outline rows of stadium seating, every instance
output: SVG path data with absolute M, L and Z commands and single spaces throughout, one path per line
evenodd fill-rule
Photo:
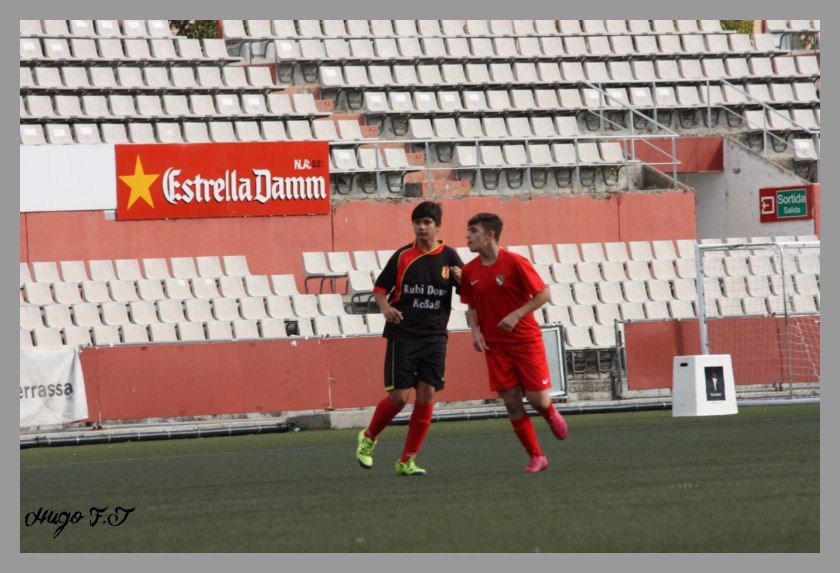
M 695 33 L 718 33 L 722 32 L 719 20 L 711 20 L 645 20 L 415 20 L 245 20 L 223 20 L 223 27 L 226 39 L 285 38 L 347 37 L 478 36 L 494 35 L 501 36 L 606 34 Z
M 304 252 L 305 284 L 312 279 L 347 278 L 347 294 L 300 294 L 292 275 L 250 275 L 245 257 L 184 257 L 165 259 L 36 262 L 20 265 L 21 305 L 21 345 L 106 344 L 319 336 L 380 334 L 385 322 L 369 303 L 374 280 L 394 251 L 344 252 Z M 616 322 L 696 318 L 696 285 L 693 240 L 671 241 L 514 246 L 509 249 L 529 258 L 550 288 L 553 301 L 534 315 L 541 324 L 563 324 L 567 349 L 574 351 L 615 347 Z M 784 314 L 786 294 L 788 313 L 817 313 L 819 308 L 819 251 L 812 248 L 790 249 L 786 285 L 782 285 L 778 267 L 765 248 L 708 252 L 704 260 L 707 316 L 742 316 Z M 465 306 L 455 298 L 449 330 L 466 330 Z M 813 241 L 814 236 L 776 238 L 782 241 Z M 466 262 L 475 256 L 463 247 L 458 250 Z M 768 238 L 754 237 L 752 243 L 766 242 Z M 729 242 L 747 242 L 736 237 Z
M 547 190 L 598 186 L 598 173 L 605 189 L 635 186 L 639 175 L 603 165 L 629 165 L 619 146 L 571 145 L 563 143 L 633 123 L 636 130 L 647 128 L 626 107 L 631 105 L 670 126 L 678 116 L 678 129 L 743 126 L 747 133 L 773 132 L 784 138 L 795 137 L 794 156 L 811 173 L 820 145 L 804 130 L 819 131 L 818 62 L 813 55 L 794 56 L 774 48 L 766 37 L 722 32 L 718 21 L 596 21 L 378 20 L 222 21 L 223 39 L 199 41 L 174 37 L 164 21 L 60 21 L 21 21 L 21 142 L 26 145 L 88 143 L 195 143 L 272 140 L 328 140 L 333 145 L 356 147 L 380 139 L 408 142 L 407 152 L 431 143 L 422 165 L 360 148 L 332 153 L 332 188 L 340 193 L 388 191 L 396 193 L 423 179 L 406 178 L 412 170 L 450 169 L 450 175 L 489 191 L 519 188 L 529 178 L 531 186 Z M 262 65 L 250 66 L 234 55 L 240 44 L 256 46 L 258 37 L 279 50 Z M 510 140 L 515 146 L 452 150 L 447 141 L 476 138 Z M 301 84 L 282 94 L 293 80 L 283 69 L 315 64 Z M 555 168 L 554 177 L 530 175 L 532 166 Z M 745 122 L 717 112 L 721 105 L 747 116 Z M 603 109 L 610 113 L 608 125 L 585 114 Z M 583 86 L 585 80 L 606 87 L 605 94 Z M 357 119 L 344 115 L 334 123 L 331 112 L 355 112 Z M 774 113 L 760 108 L 759 101 L 775 107 Z M 531 144 L 542 138 L 558 145 Z M 721 78 L 736 82 L 735 87 L 720 84 Z M 360 120 L 372 129 L 350 126 Z M 496 169 L 508 169 L 502 181 Z

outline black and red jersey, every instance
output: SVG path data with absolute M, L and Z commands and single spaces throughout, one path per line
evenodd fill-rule
M 389 339 L 409 338 L 414 339 L 446 339 L 453 287 L 459 293 L 458 285 L 450 270 L 451 266 L 463 267 L 463 263 L 455 250 L 438 241 L 438 246 L 427 252 L 417 247 L 415 243 L 406 245 L 396 250 L 376 280 L 374 292 L 388 295 L 389 304 L 401 312 L 404 317 L 400 324 L 386 323 L 383 336 Z

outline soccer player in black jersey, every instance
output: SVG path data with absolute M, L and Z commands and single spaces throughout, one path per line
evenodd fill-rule
M 453 289 L 457 289 L 463 264 L 456 251 L 437 239 L 443 212 L 439 204 L 427 201 L 416 206 L 411 217 L 416 241 L 396 250 L 377 279 L 374 290 L 374 297 L 387 322 L 383 334 L 387 341 L 384 372 L 386 396 L 377 405 L 368 428 L 359 432 L 356 457 L 362 467 L 368 469 L 373 465 L 372 453 L 378 435 L 404 407 L 410 396 L 411 389 L 415 388 L 415 402 L 402 455 L 396 464 L 397 475 L 423 475 L 426 471 L 416 465 L 414 459 L 422 444 L 430 426 L 436 392 L 444 388 L 447 330 Z

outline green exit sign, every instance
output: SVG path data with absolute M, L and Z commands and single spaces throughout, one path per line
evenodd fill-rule
M 797 190 L 781 191 L 777 192 L 777 217 L 780 219 L 796 217 L 804 217 L 808 215 L 807 200 L 807 193 L 805 189 L 795 189 Z
M 760 189 L 760 222 L 770 222 L 794 219 L 810 219 L 811 215 L 809 191 L 808 187 L 792 187 L 788 188 Z

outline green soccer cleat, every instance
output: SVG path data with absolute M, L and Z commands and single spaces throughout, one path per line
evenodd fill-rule
M 357 443 L 356 458 L 361 466 L 366 469 L 370 469 L 373 464 L 373 460 L 372 456 L 376 441 L 369 438 L 365 435 L 365 431 L 363 428 L 358 435 Z
M 426 470 L 419 467 L 415 464 L 414 456 L 411 456 L 407 461 L 403 462 L 398 460 L 396 463 L 396 471 L 397 475 L 406 476 L 426 475 Z

